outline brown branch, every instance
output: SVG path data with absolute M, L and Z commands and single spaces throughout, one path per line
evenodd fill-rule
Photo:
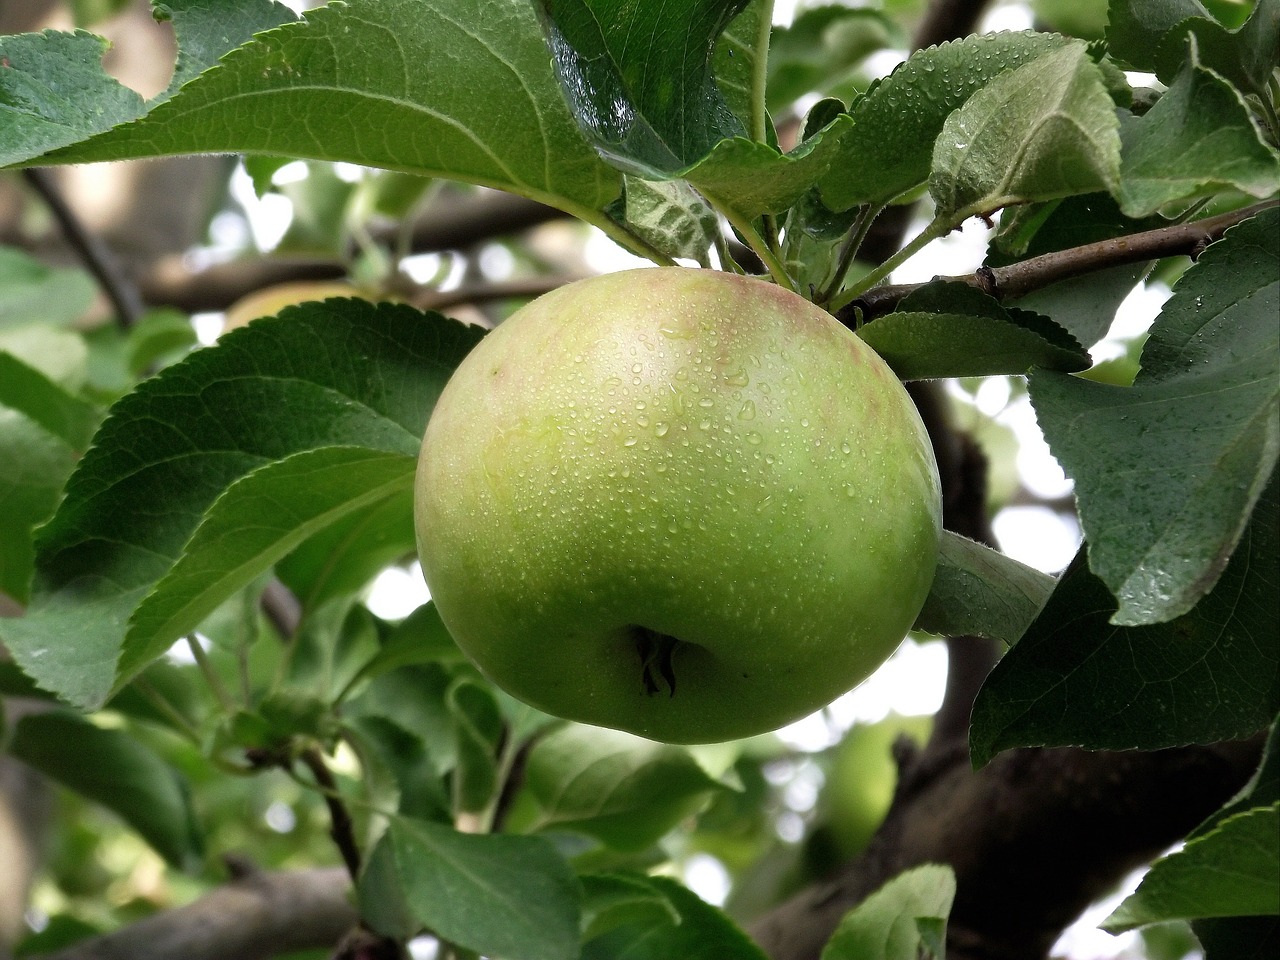
M 350 815 L 339 795 L 336 782 L 318 750 L 313 748 L 303 752 L 301 758 L 323 791 L 330 818 L 330 833 L 343 858 L 351 879 L 358 879 L 361 866 L 361 856 L 358 843 L 355 837 L 354 824 Z
M 251 292 L 281 283 L 297 281 L 318 282 L 339 279 L 347 275 L 346 263 L 337 258 L 271 256 L 217 264 L 193 273 L 182 254 L 162 259 L 138 281 L 143 297 L 148 304 L 167 305 L 189 312 L 221 311 Z M 457 196 L 452 195 L 428 208 L 412 225 L 411 249 L 415 254 L 465 248 L 499 237 L 515 234 L 552 219 L 566 217 L 562 211 L 524 198 L 495 191 Z M 373 232 L 379 242 L 394 242 L 394 231 L 387 227 Z
M 1267 209 L 1277 206 L 1277 201 L 1271 200 L 1213 217 L 1169 226 L 1053 252 L 1002 267 L 981 269 L 972 275 L 935 278 L 942 280 L 960 282 L 980 289 L 999 300 L 1015 300 L 1058 282 L 1116 266 L 1182 255 L 1197 256 L 1207 245 L 1220 239 L 1227 229 Z M 924 284 L 883 285 L 869 291 L 840 310 L 836 316 L 847 325 L 855 322 L 859 311 L 863 322 L 891 312 L 899 302 Z
M 333 947 L 357 921 L 356 912 L 349 902 L 350 878 L 341 867 L 281 872 L 246 872 L 186 906 L 162 912 L 105 935 L 89 939 L 47 957 L 43 960 L 194 960 L 262 960 L 299 950 Z
M 94 277 L 112 305 L 118 324 L 126 330 L 136 325 L 145 311 L 145 306 L 137 288 L 125 278 L 122 271 L 110 251 L 102 241 L 88 230 L 75 212 L 64 199 L 47 171 L 41 168 L 27 168 L 21 172 L 27 183 L 42 200 L 57 221 L 68 243 Z
M 972 770 L 963 744 L 928 748 L 905 766 L 892 809 L 864 854 L 827 882 L 810 887 L 749 926 L 754 938 L 774 960 L 815 960 L 843 915 L 892 876 L 925 862 L 951 864 L 957 875 L 957 891 L 948 930 L 948 957 L 954 960 L 1042 960 L 1063 928 L 1132 869 L 1155 857 L 1230 798 L 1247 780 L 1258 762 L 1263 741 L 1254 740 L 1152 752 L 1090 752 L 1071 748 L 1010 750 L 979 771 Z

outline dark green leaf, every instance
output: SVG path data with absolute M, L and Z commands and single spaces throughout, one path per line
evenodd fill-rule
M 554 204 L 589 218 L 617 193 L 619 180 L 582 138 L 558 89 L 531 6 L 523 0 L 499 0 L 477 19 L 474 5 L 464 0 L 353 0 L 309 11 L 306 20 L 270 30 L 227 55 L 141 119 L 83 143 L 84 137 L 139 113 L 139 103 L 83 130 L 82 102 L 44 119 L 41 102 L 31 104 L 41 128 L 54 127 L 58 137 L 20 130 L 0 139 L 7 147 L 0 162 L 12 163 L 36 157 L 55 146 L 74 145 L 41 161 L 64 163 L 188 153 L 243 152 L 351 162 L 490 185 Z M 68 39 L 54 34 L 47 44 L 64 44 Z M 386 50 L 386 55 L 370 57 L 371 50 Z
M 379 933 L 404 941 L 412 939 L 422 928 L 422 923 L 416 917 L 408 901 L 396 863 L 394 850 L 390 837 L 384 835 L 376 844 L 367 857 L 356 886 L 356 897 L 361 919 Z
M 1272 960 L 1280 950 L 1280 917 L 1238 917 L 1234 918 L 1197 920 L 1192 927 L 1205 955 L 1206 960 Z
M 678 922 L 660 922 L 656 910 L 643 910 L 634 922 L 620 924 L 583 945 L 581 960 L 705 960 L 766 960 L 765 955 L 722 911 L 706 903 L 674 880 L 659 876 L 637 877 L 633 879 L 663 898 L 678 917 Z
M 34 529 L 55 511 L 64 482 L 76 464 L 76 451 L 35 422 L 17 411 L 0 406 L 0 592 L 23 604 L 28 600 L 35 562 Z M 0 354 L 0 361 L 8 355 Z
M 1264 751 L 1262 761 L 1247 785 L 1227 804 L 1194 830 L 1187 839 L 1191 839 L 1203 835 L 1217 826 L 1225 819 L 1258 806 L 1267 806 L 1280 801 L 1280 718 L 1272 726 Z
M 26 716 L 16 724 L 8 747 L 11 754 L 52 779 L 117 813 L 173 866 L 188 869 L 196 868 L 202 855 L 202 843 L 185 780 L 147 747 L 123 730 L 100 728 L 70 713 L 56 712 Z
M 679 923 L 681 918 L 668 899 L 652 886 L 646 877 L 623 874 L 588 874 L 580 877 L 584 893 L 583 908 L 583 941 L 589 941 L 617 927 L 629 924 L 644 924 L 654 926 Z
M 1068 333 L 1047 318 L 1023 310 L 1009 310 L 990 297 L 965 283 L 934 283 L 905 299 L 896 311 L 859 328 L 858 335 L 879 353 L 902 380 L 1026 373 L 1032 366 L 1069 371 L 1085 370 L 1090 364 L 1089 355 Z
M 428 928 L 454 943 L 481 953 L 500 955 L 511 960 L 579 960 L 580 887 L 569 868 L 550 843 L 540 838 L 459 833 L 447 825 L 395 817 L 387 830 L 405 899 L 414 915 Z
M 845 916 L 821 954 L 821 960 L 863 960 L 874 956 L 878 960 L 918 960 L 944 956 L 945 929 L 955 892 L 955 876 L 951 867 L 928 864 L 904 872 L 888 882 Z
M 432 746 L 432 758 L 442 775 L 452 770 L 456 763 L 453 722 L 444 699 L 453 679 L 440 664 L 430 663 L 400 668 L 376 677 L 359 695 L 344 706 L 344 716 L 375 716 L 387 718 Z
M 1265 915 L 1280 916 L 1280 802 L 1229 817 L 1212 831 L 1188 842 L 1184 848 L 1155 863 L 1134 893 L 1104 921 L 1101 928 L 1116 934 L 1146 924 L 1179 919 Z
M 946 636 L 976 635 L 1016 643 L 1036 617 L 1053 591 L 1053 578 L 985 546 L 945 530 L 941 542 L 937 572 L 924 606 L 916 620 L 914 629 Z
M 323 610 L 317 616 L 304 620 L 291 645 L 288 680 L 291 686 L 308 691 L 329 703 L 336 703 L 351 687 L 356 679 L 381 650 L 380 624 L 362 604 L 348 605 L 340 601 L 330 610 Z
M 705 773 L 684 748 L 655 743 L 617 731 L 570 724 L 537 741 L 526 766 L 525 787 L 541 809 L 531 828 L 562 828 L 583 832 L 618 850 L 637 852 L 651 845 L 704 804 L 709 794 L 723 787 Z
M 411 490 L 416 460 L 412 455 L 377 451 L 361 447 L 321 447 L 267 463 L 232 483 L 208 509 L 178 560 L 135 611 L 121 653 L 116 679 L 118 684 L 167 649 L 174 641 L 193 631 L 212 610 L 250 582 L 309 535 L 350 513 Z
M 974 763 L 983 764 L 1001 749 L 1017 746 L 1082 746 L 1092 749 L 1149 749 L 1241 738 L 1267 726 L 1280 708 L 1280 651 L 1275 643 L 1274 599 L 1280 586 L 1280 506 L 1274 481 L 1269 495 L 1256 506 L 1252 523 L 1215 588 L 1190 612 L 1168 623 L 1128 627 L 1111 622 L 1117 604 L 1104 583 L 1088 569 L 1082 548 L 1033 625 L 990 674 L 975 703 L 969 736 Z
M 331 300 L 287 309 L 277 318 L 256 323 L 170 367 L 117 403 L 72 477 L 59 512 L 42 530 L 33 603 L 27 617 L 0 623 L 0 633 L 17 661 L 42 685 L 83 706 L 99 704 L 112 687 L 126 621 L 140 601 L 174 565 L 209 506 L 233 483 L 265 464 L 320 447 L 355 446 L 402 457 L 415 457 L 427 418 L 452 368 L 479 338 L 479 331 L 402 306 L 374 305 L 362 300 Z
M 1194 56 L 1202 64 L 1225 78 L 1244 92 L 1260 98 L 1270 98 L 1267 87 L 1273 69 L 1280 64 L 1280 7 L 1275 0 L 1258 0 L 1248 20 L 1237 29 L 1231 30 L 1218 21 L 1202 16 L 1193 16 L 1179 22 L 1164 35 L 1154 53 L 1154 71 L 1163 82 L 1170 83 Z
M 1196 0 L 1111 0 L 1106 37 L 1111 55 L 1140 70 L 1152 70 L 1155 66 L 1157 49 L 1161 40 L 1173 27 L 1190 17 L 1209 17 L 1208 11 Z
M 1262 198 L 1280 189 L 1280 156 L 1263 141 L 1240 94 L 1222 78 L 1192 62 L 1185 66 L 1171 87 L 1143 117 L 1128 118 L 1122 127 L 1122 159 L 1119 197 L 1124 212 L 1131 216 L 1146 216 L 1171 203 L 1188 201 L 1230 188 Z
M 686 168 L 705 157 L 719 141 L 745 134 L 746 129 L 728 106 L 711 73 L 714 44 L 734 16 L 746 6 L 746 0 L 686 0 L 676 3 L 628 3 L 621 0 L 538 0 L 554 65 L 575 118 L 597 149 L 613 163 L 632 174 L 653 178 Z
M 503 734 L 502 717 L 494 695 L 488 687 L 464 677 L 449 688 L 445 702 L 452 720 L 457 761 L 453 777 L 454 810 L 476 812 L 483 810 L 491 802 L 498 785 L 498 746 Z
M 384 717 L 366 716 L 351 718 L 343 723 L 344 735 L 360 757 L 370 801 L 376 809 L 395 811 L 405 816 L 448 823 L 451 819 L 450 805 L 440 773 L 423 739 Z
M 860 203 L 883 204 L 924 183 L 928 179 L 934 146 L 948 116 L 997 75 L 1027 63 L 1068 42 L 1060 36 L 1022 32 L 974 36 L 918 51 L 850 107 L 853 129 L 842 138 L 840 152 L 820 184 L 823 199 L 833 210 L 842 211 Z
M 977 213 L 989 213 L 1007 205 L 1115 189 L 1119 180 L 1120 142 L 1114 104 L 1097 65 L 1090 58 L 1083 43 L 1074 42 L 999 76 L 974 94 L 946 121 L 934 147 L 928 184 L 939 216 L 954 222 Z
M 1054 453 L 1075 482 L 1082 524 L 1090 547 L 1090 564 L 1120 601 L 1116 623 L 1136 624 L 1169 619 L 1187 611 L 1214 584 L 1276 463 L 1280 439 L 1280 338 L 1274 321 L 1280 308 L 1280 213 L 1272 209 L 1232 229 L 1186 272 L 1153 328 L 1142 356 L 1142 370 L 1132 388 L 1113 387 L 1046 372 L 1035 372 L 1028 383 L 1039 421 Z

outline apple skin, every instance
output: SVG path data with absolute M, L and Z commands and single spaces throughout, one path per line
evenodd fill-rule
M 708 270 L 657 268 L 610 274 L 569 284 L 523 307 L 488 335 L 459 366 L 437 402 L 425 434 L 416 479 L 415 521 L 423 573 L 440 615 L 461 648 L 498 687 L 549 714 L 676 743 L 714 742 L 760 734 L 807 715 L 862 681 L 896 648 L 914 621 L 933 580 L 940 533 L 940 491 L 932 449 L 914 406 L 890 368 L 862 341 L 809 301 L 766 282 Z

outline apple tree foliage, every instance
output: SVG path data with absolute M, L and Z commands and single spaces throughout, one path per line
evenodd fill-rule
M 1150 750 L 1247 737 L 1272 726 L 1280 708 L 1280 492 L 1280 208 L 1280 4 L 1150 0 L 1036 4 L 1046 30 L 971 36 L 916 52 L 875 81 L 862 68 L 870 53 L 903 48 L 913 3 L 807 7 L 788 28 L 774 28 L 764 0 L 489 0 L 345 0 L 297 14 L 273 0 L 167 0 L 153 9 L 176 33 L 179 53 L 170 86 L 146 100 L 103 71 L 104 41 L 85 31 L 0 36 L 0 166 L 16 168 L 206 153 L 241 154 L 262 190 L 287 160 L 360 164 L 383 186 L 453 181 L 510 192 L 558 208 L 643 258 L 737 268 L 735 256 L 838 314 L 909 380 L 1012 377 L 1027 390 L 1050 448 L 1072 480 L 1085 544 L 1061 576 L 1051 578 L 950 533 L 919 631 L 987 636 L 1009 646 L 975 701 L 969 739 L 975 765 L 1021 745 Z M 373 576 L 411 557 L 414 459 L 435 398 L 482 330 L 407 305 L 348 300 L 302 303 L 196 349 L 187 318 L 156 310 L 127 332 L 79 326 L 94 287 L 86 273 L 0 248 L 0 589 L 23 613 L 0 621 L 0 690 L 49 702 L 4 731 L 5 748 L 89 802 L 114 811 L 173 868 L 210 883 L 209 855 L 248 834 L 209 833 L 210 811 L 261 792 L 247 773 L 284 769 L 309 786 L 305 762 L 341 758 L 328 800 L 354 814 L 359 909 L 370 928 L 399 941 L 428 932 L 460 953 L 523 960 L 673 956 L 750 960 L 764 956 L 730 918 L 655 868 L 710 851 L 748 894 L 766 851 L 769 743 L 696 752 L 553 721 L 499 693 L 462 660 L 429 603 L 399 622 L 379 619 L 362 602 Z M 1186 259 L 1159 262 L 1174 291 L 1128 362 L 1093 365 L 1089 352 L 1158 255 L 1064 275 L 1008 298 L 977 281 L 922 284 L 881 311 L 866 308 L 894 268 L 975 217 L 991 223 L 986 278 L 1078 248 L 1238 211 L 1233 225 Z M 1233 917 L 1280 916 L 1275 743 L 1247 791 L 1156 867 L 1105 924 L 1113 930 L 1208 917 L 1229 935 Z M 928 866 L 899 877 L 847 916 L 822 955 L 827 960 L 940 952 L 953 888 L 948 869 Z M 913 202 L 929 216 L 880 264 L 856 258 L 877 215 Z M 301 621 L 287 638 L 257 612 L 268 582 L 298 598 Z M 323 820 L 323 799 L 303 790 L 296 809 Z M 192 666 L 165 654 L 195 635 Z

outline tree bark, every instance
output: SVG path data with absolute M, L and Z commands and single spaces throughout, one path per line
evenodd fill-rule
M 356 912 L 348 900 L 351 879 L 343 868 L 326 868 L 284 872 L 247 872 L 186 906 L 161 913 L 104 936 L 92 938 L 43 959 L 48 960 L 204 960 L 262 960 L 293 951 L 316 948 L 332 948 L 357 922 Z
M 844 914 L 900 871 L 925 863 L 946 863 L 957 872 L 957 892 L 948 931 L 949 960 L 1042 960 L 1063 929 L 1129 871 L 1157 856 L 1230 798 L 1246 782 L 1259 760 L 1262 742 L 1255 740 L 1152 752 L 1091 752 L 1072 748 L 1015 750 L 1002 754 L 981 770 L 971 770 L 964 742 L 934 747 L 906 760 L 892 810 L 864 854 L 827 881 L 804 890 L 749 926 L 750 933 L 774 960 L 815 960 Z

